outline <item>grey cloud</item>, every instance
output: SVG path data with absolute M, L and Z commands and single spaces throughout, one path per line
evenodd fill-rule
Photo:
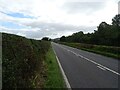
M 73 33 L 80 31 L 83 31 L 85 33 L 89 32 L 93 32 L 96 27 L 96 26 L 89 27 L 85 26 L 80 26 L 78 27 L 70 25 L 66 25 L 53 23 L 45 23 L 41 22 L 37 23 L 39 22 L 36 22 L 27 24 L 26 25 L 31 27 L 31 31 L 30 29 L 28 30 L 18 30 L 8 29 L 10 30 L 6 29 L 2 29 L 2 31 L 11 33 L 21 35 L 25 36 L 24 35 L 28 38 L 41 39 L 43 37 L 47 37 L 45 36 L 52 38 L 56 38 L 60 37 L 64 35 L 66 36 Z M 38 28 L 35 30 L 33 29 Z
M 65 25 L 58 23 L 52 23 L 38 22 L 35 22 L 31 23 L 25 25 L 32 27 L 30 28 L 40 28 L 40 30 L 34 31 L 29 31 L 25 32 L 27 37 L 36 38 L 41 38 L 47 36 L 52 38 L 59 37 L 63 35 L 67 35 L 68 33 L 69 32 L 74 33 L 80 31 L 82 31 L 86 33 L 89 32 L 93 32 L 94 30 L 95 28 L 96 30 L 96 26 L 90 26 L 92 27 L 84 26 L 78 26 L 80 27 L 69 25 Z
M 78 28 L 74 26 L 66 25 L 59 24 L 53 23 L 38 22 L 34 22 L 32 23 L 26 24 L 26 26 L 28 26 L 32 28 L 40 28 L 40 32 L 39 30 L 35 32 L 29 31 L 31 32 L 25 32 L 27 33 L 26 36 L 29 37 L 36 38 L 40 38 L 46 36 L 48 36 L 52 38 L 56 37 L 60 37 L 61 35 L 65 35 L 66 33 L 70 31 L 70 32 L 74 32 L 78 30 Z
M 70 25 L 65 25 L 58 23 L 54 23 L 40 22 L 32 22 L 34 23 L 29 23 L 25 24 L 23 24 L 32 28 L 40 28 L 42 30 L 46 30 L 47 29 L 52 32 L 55 31 L 64 32 L 65 30 L 69 30 L 73 31 L 78 28 L 78 27 Z
M 28 32 L 24 32 L 26 33 L 26 37 L 32 38 L 36 39 L 34 38 L 40 38 L 45 36 L 45 33 L 40 31 L 32 32 L 34 31 L 26 31 Z
M 91 13 L 92 13 L 98 10 L 100 10 L 100 9 L 105 7 L 105 2 L 67 2 L 61 7 L 69 13 L 88 13 L 86 14 Z

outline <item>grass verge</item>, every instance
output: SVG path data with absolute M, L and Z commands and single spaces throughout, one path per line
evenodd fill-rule
M 91 52 L 99 54 L 110 57 L 117 59 L 120 59 L 120 47 L 107 46 L 97 45 L 88 44 L 76 43 L 70 43 L 64 42 L 60 42 L 60 44 L 62 44 L 73 47 L 79 49 Z
M 58 65 L 54 52 L 52 48 L 52 46 L 51 46 L 46 56 L 46 58 L 45 63 L 47 71 L 47 75 L 45 84 L 44 88 L 65 88 L 65 84 L 63 79 L 62 74 Z

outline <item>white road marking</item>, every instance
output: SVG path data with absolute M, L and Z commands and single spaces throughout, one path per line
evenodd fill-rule
M 120 73 L 118 73 L 118 72 L 111 69 L 96 62 L 83 56 L 72 51 L 61 46 L 60 47 L 62 48 L 68 51 L 69 51 L 74 54 L 84 59 L 97 65 L 98 66 L 99 66 L 115 74 L 120 75 Z
M 57 61 L 61 71 L 65 82 L 66 83 L 66 87 L 70 90 L 72 90 L 72 89 L 66 75 L 65 74 L 65 73 L 61 65 L 61 63 L 60 63 L 56 53 L 54 49 L 52 48 L 56 56 Z
M 70 52 L 70 50 L 66 50 L 69 52 Z
M 106 69 L 99 66 L 96 66 L 99 68 L 105 71 Z

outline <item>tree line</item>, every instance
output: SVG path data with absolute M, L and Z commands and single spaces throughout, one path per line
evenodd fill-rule
M 117 16 L 116 14 L 114 18 L 113 16 L 112 23 L 111 25 L 106 23 L 107 22 L 101 22 L 97 28 L 98 29 L 93 31 L 95 32 L 91 33 L 84 34 L 83 31 L 82 31 L 75 33 L 71 34 L 73 35 L 68 36 L 64 37 L 66 36 L 62 36 L 60 39 L 60 41 L 65 42 L 72 42 L 83 43 L 92 44 L 101 45 L 116 46 L 120 46 L 120 14 L 117 14 Z

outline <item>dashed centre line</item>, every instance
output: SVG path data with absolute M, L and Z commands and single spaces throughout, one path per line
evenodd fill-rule
M 96 66 L 99 68 L 105 71 L 106 69 L 100 66 Z
M 120 75 L 120 73 L 117 72 L 109 68 L 98 63 L 90 59 L 83 56 L 72 51 L 61 46 L 60 47 L 74 54 L 75 55 L 80 57 L 96 65 L 97 65 L 97 67 L 103 70 L 107 70 L 115 74 Z

